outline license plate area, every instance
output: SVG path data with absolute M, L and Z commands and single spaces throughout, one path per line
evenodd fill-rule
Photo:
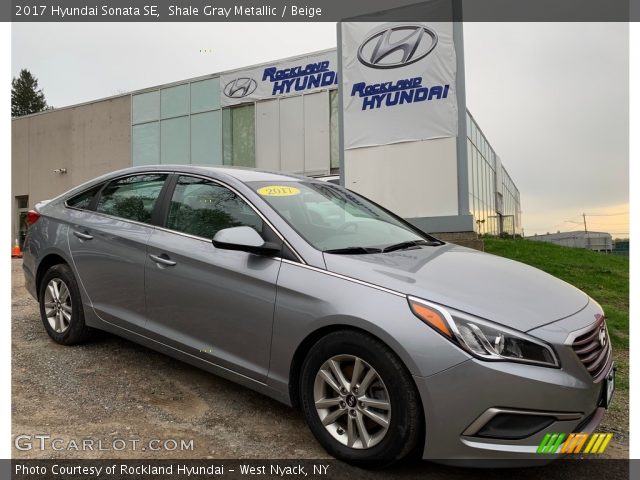
M 603 387 L 601 405 L 608 409 L 610 405 L 614 395 L 615 387 L 615 369 L 613 366 L 606 376 L 603 382 Z

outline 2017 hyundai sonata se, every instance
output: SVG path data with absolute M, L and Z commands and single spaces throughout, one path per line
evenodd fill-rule
M 541 271 L 513 261 L 439 241 L 359 195 L 333 184 L 295 176 L 245 169 L 178 166 L 128 168 L 96 179 L 39 206 L 28 215 L 30 226 L 24 249 L 24 271 L 28 290 L 39 302 L 43 326 L 54 341 L 68 346 L 85 340 L 92 328 L 110 331 L 252 388 L 282 402 L 300 407 L 313 434 L 331 455 L 360 465 L 384 465 L 419 450 L 423 458 L 440 460 L 532 458 L 545 432 L 589 432 L 599 423 L 613 391 L 612 354 L 602 308 L 581 291 Z

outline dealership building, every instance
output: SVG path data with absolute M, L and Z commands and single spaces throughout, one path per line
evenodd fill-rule
M 338 174 L 346 187 L 363 194 L 404 217 L 428 232 L 451 238 L 481 234 L 521 234 L 520 193 L 498 155 L 465 105 L 462 42 L 455 43 L 456 27 L 448 38 L 446 31 L 427 36 L 432 30 L 400 25 L 403 42 L 416 32 L 432 42 L 431 50 L 450 48 L 449 58 L 445 49 L 441 76 L 446 77 L 448 60 L 453 80 L 428 79 L 429 73 L 402 73 L 402 80 L 386 82 L 391 67 L 377 70 L 374 61 L 391 63 L 392 54 L 380 60 L 366 51 L 366 35 L 377 43 L 381 34 L 363 31 L 364 42 L 357 38 L 359 64 L 350 59 L 349 38 L 358 36 L 358 31 L 339 31 L 338 48 L 185 80 L 13 119 L 12 124 L 12 236 L 22 241 L 25 231 L 24 214 L 38 202 L 55 196 L 98 175 L 130 166 L 165 164 L 233 165 L 315 176 Z M 366 69 L 379 76 L 365 82 L 355 78 Z M 418 115 L 409 129 L 400 124 L 412 115 Z M 424 56 L 438 66 L 440 60 L 429 50 Z

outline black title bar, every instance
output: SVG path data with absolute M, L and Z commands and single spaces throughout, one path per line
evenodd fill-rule
M 640 21 L 640 0 L 431 0 L 420 2 L 412 0 L 254 0 L 13 0 L 9 2 L 0 2 L 0 21 L 27 22 L 199 22 L 271 22 L 310 21 L 333 22 L 349 19 L 361 21 L 468 21 L 553 22 L 560 21 L 583 22 L 617 22 Z

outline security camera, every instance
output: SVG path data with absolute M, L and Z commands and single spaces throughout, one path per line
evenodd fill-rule
M 55 173 L 61 174 L 65 174 L 67 173 L 67 169 L 65 168 L 59 168 L 52 171 Z

